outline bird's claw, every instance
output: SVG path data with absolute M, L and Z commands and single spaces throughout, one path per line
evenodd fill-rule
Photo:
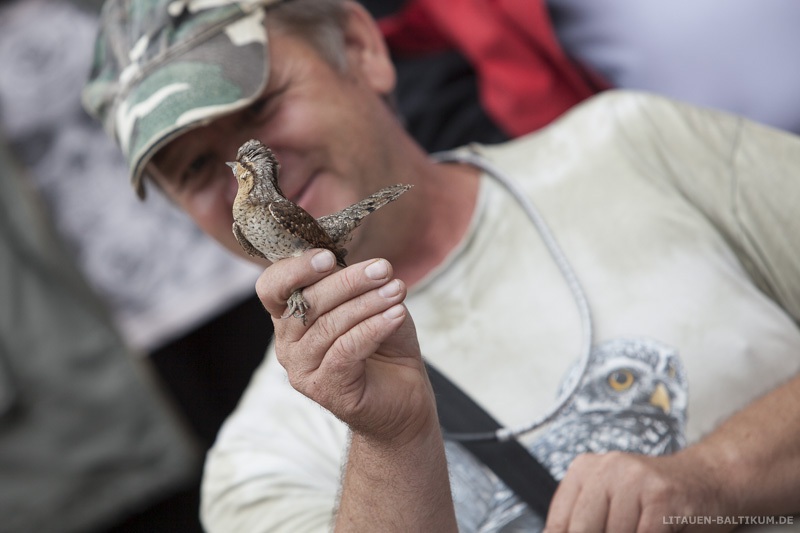
M 293 293 L 287 301 L 287 311 L 281 318 L 285 319 L 291 317 L 302 319 L 304 325 L 306 325 L 306 313 L 310 307 L 308 303 L 303 296 L 301 291 L 298 290 Z

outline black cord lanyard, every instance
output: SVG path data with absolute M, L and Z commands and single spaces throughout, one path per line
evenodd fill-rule
M 482 439 L 476 440 L 459 440 L 460 444 L 488 467 L 535 512 L 545 519 L 558 483 L 546 468 L 542 465 L 515 439 L 511 438 L 503 441 Z M 435 393 L 439 420 L 447 439 L 447 433 L 461 434 L 467 432 L 493 432 L 501 427 L 499 423 L 464 392 L 430 364 L 426 363 L 427 372 Z

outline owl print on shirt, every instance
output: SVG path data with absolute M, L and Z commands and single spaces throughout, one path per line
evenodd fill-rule
M 623 338 L 605 342 L 594 347 L 585 374 L 575 367 L 570 371 L 561 386 L 562 391 L 570 388 L 577 378 L 581 381 L 574 394 L 557 418 L 539 430 L 528 446 L 532 454 L 560 481 L 571 463 L 579 454 L 618 451 L 654 455 L 674 453 L 685 445 L 687 382 L 685 371 L 676 350 L 651 339 Z M 541 518 L 533 514 L 526 505 L 491 472 L 456 443 L 448 443 L 447 448 L 456 504 L 469 502 L 473 509 L 459 514 L 459 529 L 466 531 L 539 531 L 544 526 Z M 456 488 L 466 482 L 470 489 Z M 476 468 L 482 471 L 477 476 Z
M 575 394 L 560 416 L 544 429 L 531 448 L 531 452 L 548 467 L 556 479 L 561 479 L 572 460 L 581 453 L 595 453 L 611 451 L 622 451 L 653 455 L 661 455 L 675 452 L 685 445 L 685 435 L 687 392 L 687 380 L 682 364 L 675 351 L 651 340 L 618 339 L 601 344 L 594 349 L 587 369 Z M 578 378 L 576 369 L 562 387 L 570 386 L 569 380 Z

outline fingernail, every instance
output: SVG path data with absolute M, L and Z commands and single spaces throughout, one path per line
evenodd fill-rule
M 399 281 L 395 279 L 383 286 L 377 291 L 379 295 L 384 298 L 390 298 L 395 296 L 400 293 L 400 285 Z
M 404 315 L 405 310 L 403 304 L 399 304 L 390 308 L 383 313 L 383 317 L 389 320 L 392 320 L 400 317 Z
M 379 259 L 374 262 L 366 267 L 365 270 L 366 275 L 371 279 L 376 280 L 387 278 L 389 270 L 388 268 L 388 264 L 384 259 Z
M 335 263 L 335 259 L 333 254 L 329 251 L 325 250 L 314 255 L 311 259 L 312 268 L 317 272 L 321 273 L 326 272 L 332 269 Z

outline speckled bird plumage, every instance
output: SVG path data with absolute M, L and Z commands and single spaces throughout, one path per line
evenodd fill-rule
M 238 242 L 249 255 L 267 259 L 272 262 L 299 255 L 310 248 L 325 248 L 333 252 L 339 265 L 346 266 L 345 259 L 347 252 L 344 246 L 350 239 L 353 231 L 366 216 L 388 203 L 394 201 L 412 186 L 401 184 L 390 186 L 336 213 L 316 219 L 302 208 L 285 197 L 278 184 L 279 164 L 269 147 L 257 140 L 251 140 L 244 143 L 238 150 L 236 162 L 229 162 L 238 183 L 238 190 L 233 206 L 233 232 Z M 298 290 L 289 300 L 287 315 L 303 318 L 309 306 Z

